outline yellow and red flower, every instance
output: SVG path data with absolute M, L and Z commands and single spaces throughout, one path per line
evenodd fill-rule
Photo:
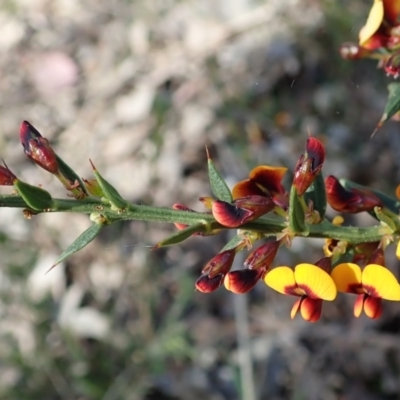
M 398 44 L 399 35 L 393 35 L 393 28 L 399 25 L 398 18 L 400 11 L 400 0 L 375 0 L 369 14 L 366 24 L 362 28 L 359 33 L 359 45 L 367 49 L 374 50 L 378 48 Z
M 296 296 L 300 297 L 293 306 L 291 312 L 291 318 L 293 319 L 299 310 L 304 319 L 310 322 L 315 322 L 320 318 L 321 314 L 323 300 L 331 301 L 335 299 L 337 294 L 335 283 L 329 274 L 323 269 L 316 265 L 303 263 L 296 266 L 294 270 L 286 266 L 280 266 L 270 271 L 264 278 L 264 282 L 273 289 L 283 294 Z
M 358 294 L 354 307 L 354 316 L 359 317 L 363 310 L 368 317 L 374 319 L 379 317 L 382 312 L 382 299 L 394 301 L 400 301 L 400 286 L 396 278 L 388 269 L 381 265 L 375 264 L 369 264 L 362 270 L 357 264 L 351 263 L 343 263 L 336 266 L 331 273 L 332 278 L 336 284 L 337 290 L 341 292 Z

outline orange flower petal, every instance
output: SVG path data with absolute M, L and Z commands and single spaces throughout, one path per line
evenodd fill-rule
M 232 195 L 233 199 L 237 199 L 243 197 L 251 196 L 252 195 L 269 196 L 269 194 L 267 190 L 259 187 L 257 184 L 249 179 L 246 179 L 235 184 L 232 190 Z
M 294 271 L 290 268 L 286 266 L 282 266 L 275 268 L 266 274 L 264 278 L 264 282 L 270 287 L 280 293 L 285 294 L 294 294 L 293 291 L 296 287 L 296 283 L 294 275 Z
M 362 273 L 362 282 L 365 292 L 374 297 L 378 298 L 382 298 L 388 300 L 396 301 L 400 301 L 400 286 L 395 276 L 386 268 L 380 265 L 376 264 L 368 264 L 364 269 Z
M 258 166 L 251 171 L 249 175 L 250 180 L 257 183 L 257 184 L 266 189 L 272 194 L 283 193 L 285 192 L 285 190 L 281 183 L 283 177 L 287 170 L 288 169 L 284 167 L 262 166 Z
M 384 15 L 384 5 L 382 0 L 375 0 L 373 5 L 371 9 L 366 23 L 362 28 L 359 33 L 359 43 L 361 46 L 369 39 L 373 36 L 382 24 Z
M 375 298 L 370 296 L 366 296 L 364 302 L 364 311 L 365 313 L 369 318 L 376 319 L 380 317 L 382 313 L 382 299 L 380 298 Z
M 400 199 L 400 185 L 399 185 L 396 187 L 395 194 L 396 195 L 397 199 Z
M 301 299 L 300 310 L 302 316 L 305 320 L 310 322 L 314 322 L 318 321 L 321 315 L 322 307 L 322 300 L 318 299 L 312 299 L 308 297 L 305 297 Z
M 331 276 L 334 281 L 338 291 L 343 292 L 359 294 L 365 292 L 362 288 L 362 277 L 361 268 L 357 264 L 351 263 L 343 263 L 336 266 L 331 272 Z
M 294 275 L 297 285 L 304 290 L 308 297 L 312 299 L 334 300 L 337 294 L 337 290 L 334 282 L 330 275 L 320 268 L 312 264 L 302 263 L 295 267 Z
M 389 21 L 391 24 L 396 25 L 398 24 L 398 19 L 400 12 L 400 1 L 398 0 L 383 0 L 384 12 L 384 16 L 385 20 Z
M 294 318 L 299 310 L 302 302 L 303 298 L 299 298 L 293 305 L 292 309 L 291 310 L 291 314 L 290 312 L 291 319 L 295 319 Z
M 360 317 L 360 316 L 362 312 L 365 298 L 368 295 L 364 294 L 359 294 L 356 299 L 356 300 L 354 304 L 354 315 L 356 318 Z

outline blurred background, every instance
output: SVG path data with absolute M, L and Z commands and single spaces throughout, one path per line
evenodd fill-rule
M 56 196 L 65 197 L 65 191 L 52 177 L 25 159 L 18 137 L 19 123 L 26 118 L 51 142 L 58 153 L 84 178 L 91 178 L 89 159 L 132 202 L 170 207 L 175 201 L 203 211 L 197 197 L 211 194 L 207 181 L 205 144 L 219 168 L 230 184 L 245 178 L 252 167 L 261 164 L 285 166 L 292 171 L 310 133 L 324 142 L 328 153 L 323 173 L 346 177 L 392 194 L 400 178 L 400 139 L 397 122 L 390 122 L 370 141 L 385 104 L 389 80 L 373 61 L 342 61 L 337 50 L 344 41 L 356 41 L 373 1 L 295 0 L 162 0 L 1 0 L 0 9 L 0 154 L 15 174 L 32 184 L 40 184 Z M 20 210 L 0 209 L 0 399 L 15 400 L 185 400 L 263 400 L 400 399 L 400 305 L 386 303 L 383 316 L 378 321 L 352 317 L 353 297 L 340 296 L 333 304 L 325 304 L 321 321 L 311 325 L 299 317 L 292 321 L 289 314 L 293 299 L 272 292 L 261 282 L 248 296 L 235 296 L 221 288 L 209 296 L 194 291 L 194 283 L 205 263 L 223 247 L 229 237 L 193 238 L 175 247 L 150 252 L 151 246 L 175 230 L 173 226 L 137 222 L 116 224 L 105 230 L 100 238 L 46 275 L 55 258 L 90 224 L 87 215 L 41 215 L 26 221 Z M 313 262 L 322 257 L 321 240 L 295 240 L 290 250 L 280 252 L 273 265 L 294 265 L 300 261 Z M 372 222 L 362 215 L 347 222 L 364 225 Z M 390 247 L 387 257 L 394 272 L 399 273 Z

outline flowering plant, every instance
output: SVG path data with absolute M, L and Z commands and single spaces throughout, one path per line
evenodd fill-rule
M 338 291 L 358 294 L 354 313 L 358 317 L 363 309 L 373 319 L 382 313 L 382 299 L 400 301 L 400 286 L 397 280 L 385 266 L 384 251 L 391 243 L 400 241 L 400 202 L 381 193 L 332 176 L 323 179 L 322 170 L 325 158 L 325 148 L 320 140 L 310 136 L 295 168 L 291 187 L 289 191 L 281 184 L 287 168 L 263 165 L 252 169 L 248 178 L 236 183 L 231 191 L 208 155 L 209 179 L 213 197 L 200 197 L 205 209 L 201 212 L 194 211 L 182 204 L 175 204 L 169 209 L 133 204 L 124 199 L 110 183 L 104 179 L 91 162 L 95 179 L 83 179 L 59 157 L 50 144 L 29 122 L 23 121 L 20 128 L 20 139 L 27 157 L 58 179 L 69 193 L 70 199 L 58 199 L 42 188 L 31 185 L 19 179 L 5 163 L 0 168 L 0 184 L 13 186 L 14 193 L 0 197 L 1 207 L 22 207 L 25 218 L 31 218 L 36 214 L 66 211 L 89 214 L 93 224 L 72 243 L 55 262 L 52 268 L 91 242 L 105 226 L 120 220 L 136 220 L 173 222 L 177 228 L 177 232 L 156 244 L 154 249 L 179 243 L 194 235 L 210 236 L 233 228 L 237 234 L 205 266 L 195 285 L 198 290 L 205 293 L 211 292 L 224 285 L 226 289 L 238 294 L 248 293 L 260 280 L 281 294 L 299 296 L 291 312 L 292 319 L 298 310 L 307 321 L 317 321 L 321 314 L 323 301 L 335 300 Z M 326 239 L 322 258 L 315 262 L 309 260 L 292 268 L 288 266 L 271 267 L 280 247 L 289 246 L 298 237 Z M 327 220 L 326 213 L 327 204 L 342 214 L 368 211 L 377 221 L 377 225 L 369 228 L 357 228 L 343 225 L 341 219 Z M 242 269 L 230 271 L 237 252 L 250 250 Z
M 322 141 L 311 135 L 307 140 L 304 152 L 297 160 L 290 189 L 281 184 L 288 168 L 261 164 L 250 171 L 248 178 L 238 182 L 230 189 L 207 152 L 209 179 L 212 195 L 200 197 L 203 211 L 195 211 L 182 204 L 173 204 L 171 209 L 154 207 L 132 203 L 122 197 L 116 188 L 102 176 L 91 161 L 94 179 L 83 179 L 57 154 L 47 139 L 29 122 L 23 121 L 20 128 L 20 139 L 26 156 L 39 166 L 56 177 L 68 192 L 69 198 L 55 198 L 43 188 L 31 185 L 18 178 L 5 163 L 0 168 L 0 185 L 13 187 L 13 193 L 0 196 L 0 207 L 22 208 L 24 217 L 31 218 L 41 213 L 72 212 L 88 214 L 93 224 L 63 252 L 50 269 L 87 245 L 108 225 L 121 220 L 156 221 L 174 223 L 177 229 L 175 233 L 156 244 L 153 249 L 177 244 L 193 236 L 211 236 L 227 230 L 234 230 L 235 235 L 205 266 L 194 285 L 199 292 L 208 293 L 216 290 L 222 286 L 236 294 L 248 293 L 260 280 L 279 293 L 298 297 L 291 311 L 292 318 L 299 312 L 305 320 L 313 322 L 320 318 L 324 301 L 333 301 L 339 292 L 357 294 L 353 315 L 358 316 L 364 311 L 369 318 L 378 318 L 382 312 L 382 299 L 400 302 L 400 283 L 386 265 L 384 253 L 387 247 L 397 242 L 396 254 L 400 259 L 400 203 L 396 198 L 332 175 L 322 178 L 326 151 Z M 380 65 L 390 74 L 396 77 L 400 75 L 400 25 L 398 21 L 400 1 L 375 0 L 366 24 L 360 31 L 359 44 L 344 44 L 340 51 L 344 57 L 354 59 L 364 57 L 379 59 Z M 291 245 L 298 237 L 325 239 L 319 260 L 307 260 L 296 266 L 272 266 L 280 247 Z M 353 214 L 367 211 L 376 221 L 376 225 L 365 228 L 346 226 L 342 214 Z M 390 97 L 380 125 L 400 110 L 400 87 L 397 83 L 389 85 Z M 249 251 L 241 269 L 231 271 L 236 254 Z M 331 219 L 326 216 L 327 204 L 341 215 Z

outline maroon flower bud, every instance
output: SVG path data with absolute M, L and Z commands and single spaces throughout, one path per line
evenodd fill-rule
M 245 269 L 232 271 L 228 273 L 225 277 L 224 281 L 224 285 L 226 289 L 236 294 L 243 294 L 249 292 L 257 283 L 261 279 L 265 272 L 263 268 L 257 269 Z
M 353 188 L 349 190 L 345 189 L 333 175 L 327 177 L 325 181 L 327 200 L 331 207 L 337 211 L 341 212 L 354 213 L 373 210 L 377 206 L 382 206 L 381 200 L 371 191 L 364 189 L 359 189 Z
M 15 175 L 11 172 L 3 160 L 4 166 L 0 166 L 0 186 L 9 186 L 13 185 L 15 180 L 17 179 Z
M 310 185 L 311 185 L 321 169 L 324 161 L 325 155 L 325 151 L 324 147 L 321 142 L 317 139 L 313 137 L 309 137 L 307 140 L 306 149 L 305 153 L 301 156 L 295 168 L 293 184 L 296 188 L 298 195 L 303 195 Z
M 234 248 L 229 250 L 226 250 L 219 253 L 210 260 L 202 270 L 202 274 L 207 274 L 211 278 L 219 274 L 223 274 L 225 276 L 230 270 L 232 266 L 236 252 Z
M 29 158 L 42 168 L 53 174 L 57 174 L 59 169 L 57 161 L 56 156 L 47 139 L 41 136 L 41 135 L 28 121 L 22 121 L 20 128 L 20 140 L 24 148 L 24 151 L 27 157 Z
M 266 272 L 269 268 L 276 255 L 280 245 L 280 241 L 271 241 L 266 243 L 259 247 L 248 256 L 244 262 L 244 266 L 249 269 L 257 269 L 262 268 Z
M 219 200 L 215 200 L 212 205 L 212 213 L 217 222 L 224 226 L 231 228 L 239 227 L 250 220 L 254 214 L 254 212 L 249 210 L 243 209 L 236 206 L 227 202 Z
M 257 195 L 252 195 L 234 200 L 233 204 L 218 200 L 215 200 L 212 204 L 212 213 L 214 217 L 221 225 L 232 228 L 238 227 L 248 222 L 252 221 L 269 212 L 275 207 L 275 205 L 271 198 Z
M 203 293 L 209 293 L 214 291 L 220 287 L 223 281 L 224 277 L 224 275 L 220 274 L 215 276 L 211 278 L 206 274 L 204 274 L 196 281 L 195 286 L 197 290 Z
M 400 75 L 400 53 L 399 51 L 395 53 L 390 57 L 389 58 L 384 65 L 384 70 L 388 76 L 392 75 L 396 80 Z

